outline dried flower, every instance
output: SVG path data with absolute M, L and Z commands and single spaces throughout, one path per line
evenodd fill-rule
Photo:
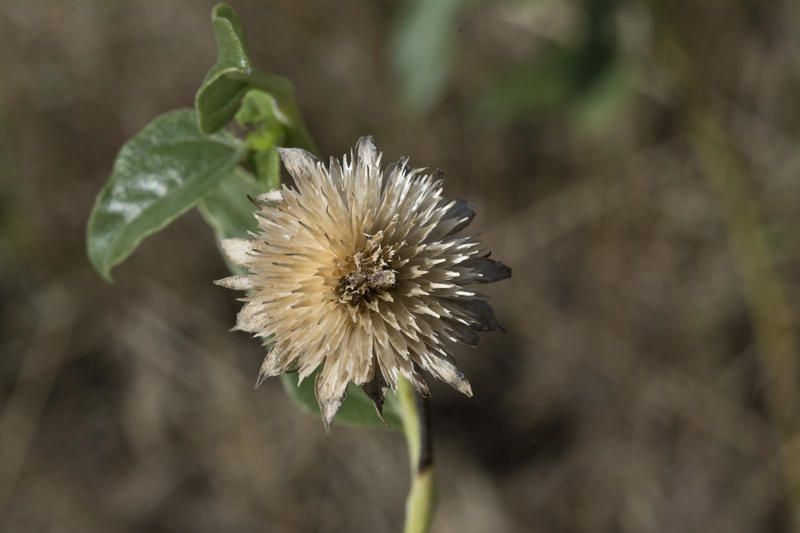
M 260 232 L 251 239 L 223 239 L 222 247 L 233 262 L 250 270 L 251 274 L 230 277 L 216 282 L 227 288 L 249 291 L 234 329 L 250 332 L 274 343 L 261 368 L 256 387 L 267 377 L 296 369 L 301 380 L 320 367 L 314 386 L 327 432 L 345 397 L 349 380 L 362 387 L 380 413 L 389 386 L 396 390 L 398 374 L 409 380 L 421 395 L 430 396 L 421 368 L 471 397 L 471 387 L 458 367 L 445 341 L 459 341 L 474 347 L 479 339 L 476 331 L 503 331 L 486 297 L 468 285 L 492 282 L 510 277 L 510 269 L 481 252 L 476 236 L 458 234 L 470 223 L 475 213 L 466 201 L 442 198 L 443 172 L 437 171 L 424 177 L 422 169 L 409 169 L 405 157 L 381 173 L 381 154 L 371 137 L 361 137 L 349 161 L 332 159 L 328 169 L 303 149 L 279 149 L 284 164 L 295 180 L 297 191 L 285 186 L 261 196 L 255 201 Z

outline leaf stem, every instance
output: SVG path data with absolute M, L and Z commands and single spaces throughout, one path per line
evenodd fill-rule
M 398 396 L 405 435 L 408 445 L 411 474 L 411 484 L 406 503 L 406 519 L 404 533 L 427 533 L 430 529 L 436 505 L 436 490 L 433 463 L 430 401 L 417 393 L 407 379 L 400 378 L 398 385 Z

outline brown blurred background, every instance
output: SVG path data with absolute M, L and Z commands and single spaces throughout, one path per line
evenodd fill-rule
M 255 66 L 290 77 L 310 130 L 324 154 L 342 156 L 361 135 L 373 135 L 389 161 L 408 154 L 415 165 L 444 169 L 448 195 L 473 200 L 486 243 L 514 271 L 512 279 L 487 288 L 508 334 L 484 334 L 480 348 L 456 350 L 476 394 L 471 400 L 438 383 L 433 385 L 440 505 L 434 532 L 712 532 L 791 531 L 798 510 L 796 444 L 800 160 L 800 5 L 790 0 L 308 1 L 231 0 L 248 32 Z M 208 0 L 0 0 L 0 532 L 400 532 L 409 477 L 404 441 L 398 433 L 334 426 L 333 436 L 290 404 L 277 379 L 251 391 L 264 352 L 247 334 L 228 333 L 240 305 L 232 293 L 210 283 L 227 274 L 210 230 L 195 211 L 147 239 L 107 285 L 92 271 L 85 255 L 84 234 L 89 211 L 121 144 L 161 112 L 192 105 L 194 93 L 216 56 Z

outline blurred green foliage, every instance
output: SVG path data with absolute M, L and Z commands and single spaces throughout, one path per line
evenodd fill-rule
M 392 56 L 396 82 L 401 100 L 406 107 L 417 113 L 427 113 L 442 97 L 450 77 L 457 47 L 456 32 L 458 19 L 461 11 L 471 0 L 411 0 L 405 7 L 405 11 L 399 18 L 392 40 Z
M 579 128 L 600 129 L 615 117 L 632 96 L 637 67 L 625 54 L 620 45 L 618 15 L 624 3 L 617 0 L 585 0 L 577 5 L 584 28 L 577 43 L 550 41 L 514 65 L 505 69 L 471 104 L 476 117 L 488 122 L 508 122 L 550 114 L 559 114 L 571 119 Z M 430 112 L 442 98 L 451 82 L 458 47 L 457 30 L 460 18 L 470 9 L 485 3 L 467 0 L 416 0 L 410 3 L 400 19 L 393 36 L 392 59 L 401 101 L 412 112 L 423 114 Z M 518 8 L 524 4 L 552 4 L 556 0 L 529 0 L 525 2 L 501 2 Z

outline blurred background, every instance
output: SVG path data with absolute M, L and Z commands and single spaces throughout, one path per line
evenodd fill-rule
M 246 25 L 255 67 L 290 77 L 310 131 L 324 154 L 342 156 L 361 135 L 374 135 L 388 162 L 409 154 L 413 165 L 444 169 L 446 194 L 476 202 L 475 223 L 494 256 L 514 268 L 512 279 L 486 288 L 507 334 L 484 334 L 479 349 L 459 348 L 455 353 L 476 394 L 470 400 L 441 383 L 432 383 L 440 505 L 433 532 L 794 532 L 800 482 L 797 405 L 800 232 L 800 144 L 800 5 L 790 0 L 462 0 L 356 1 L 230 0 Z M 107 285 L 89 268 L 83 235 L 91 207 L 121 145 L 161 112 L 193 105 L 194 93 L 217 55 L 209 15 L 214 2 L 202 0 L 0 0 L 0 532 L 400 532 L 409 477 L 403 436 L 394 432 L 334 426 L 332 436 L 293 406 L 276 378 L 251 391 L 264 351 L 244 333 L 228 333 L 240 306 L 234 294 L 210 283 L 227 275 L 210 230 L 194 210 L 144 242 Z

